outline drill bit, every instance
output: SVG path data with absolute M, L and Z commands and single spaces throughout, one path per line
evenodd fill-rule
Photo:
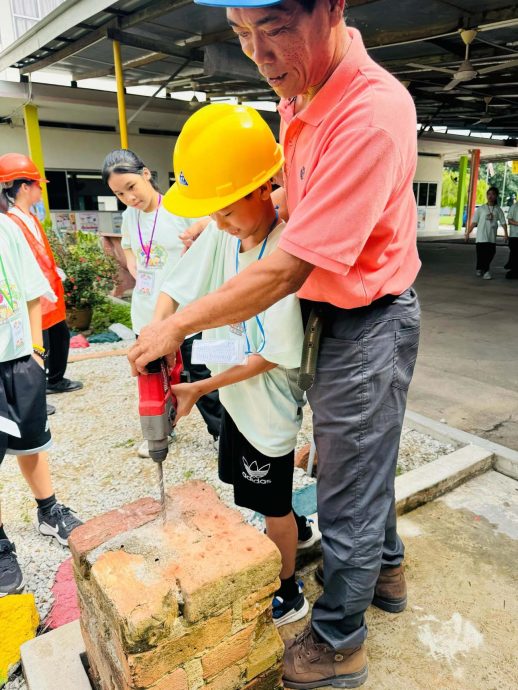
M 166 499 L 164 481 L 163 466 L 163 462 L 157 462 L 158 477 L 160 493 L 161 503 L 162 522 L 165 526 L 167 514 L 166 507 Z

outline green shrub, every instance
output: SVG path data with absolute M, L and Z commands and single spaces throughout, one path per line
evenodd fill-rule
M 90 327 L 93 333 L 105 332 L 109 326 L 114 323 L 120 323 L 131 329 L 131 324 L 130 305 L 124 305 L 115 303 L 107 299 L 105 302 L 94 307 L 92 319 Z

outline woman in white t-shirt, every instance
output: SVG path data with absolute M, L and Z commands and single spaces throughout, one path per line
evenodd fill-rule
M 137 336 L 142 328 L 152 320 L 156 303 L 164 279 L 179 261 L 184 251 L 184 244 L 179 237 L 198 219 L 187 219 L 172 214 L 163 207 L 160 189 L 150 170 L 134 151 L 119 149 L 109 153 L 104 160 L 102 171 L 103 180 L 119 200 L 127 207 L 123 213 L 122 228 L 122 245 L 127 261 L 127 268 L 136 281 L 131 304 L 132 327 Z M 216 441 L 219 437 L 221 413 L 219 398 L 216 392 L 199 399 L 198 408 L 206 423 L 209 432 Z M 192 382 L 207 378 L 211 375 L 205 365 L 191 365 L 190 356 L 193 341 L 197 335 L 187 339 L 182 346 L 182 354 L 185 368 L 189 371 Z M 139 456 L 148 457 L 146 442 L 139 448 Z
M 472 231 L 477 227 L 476 244 L 476 275 L 486 280 L 490 280 L 492 276 L 490 272 L 490 265 L 496 253 L 496 244 L 498 225 L 500 224 L 504 230 L 505 242 L 508 238 L 507 226 L 504 214 L 501 208 L 497 203 L 499 191 L 496 187 L 492 186 L 487 191 L 487 203 L 477 208 L 475 212 L 471 223 L 465 233 L 465 240 L 467 242 Z

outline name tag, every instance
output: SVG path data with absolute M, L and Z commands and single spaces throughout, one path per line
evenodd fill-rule
M 10 323 L 12 338 L 14 345 L 16 351 L 23 348 L 25 342 L 25 338 L 23 324 L 22 319 L 19 318 L 12 320 L 11 319 Z
M 240 365 L 246 364 L 247 358 L 245 351 L 245 343 L 241 340 L 195 340 L 193 343 L 191 361 L 195 364 L 217 364 Z
M 154 288 L 155 274 L 151 271 L 140 271 L 140 269 L 137 273 L 136 285 L 136 289 L 139 294 L 148 295 L 152 295 Z

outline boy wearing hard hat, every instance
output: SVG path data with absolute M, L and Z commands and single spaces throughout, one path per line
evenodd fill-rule
M 279 548 L 282 557 L 281 586 L 273 600 L 274 623 L 281 625 L 298 620 L 308 613 L 308 603 L 295 579 L 295 560 L 298 540 L 306 546 L 317 539 L 316 528 L 294 514 L 292 507 L 292 489 L 295 445 L 302 418 L 303 395 L 297 385 L 303 338 L 303 330 L 299 303 L 296 295 L 290 295 L 251 320 L 205 331 L 192 354 L 209 367 L 213 376 L 205 381 L 175 386 L 174 392 L 178 400 L 178 418 L 188 414 L 200 396 L 218 388 L 224 409 L 219 450 L 219 476 L 222 481 L 233 485 L 235 504 L 265 515 L 267 534 Z M 255 262 L 269 255 L 276 247 L 283 228 L 271 199 L 271 179 L 283 164 L 283 153 L 266 123 L 253 108 L 213 103 L 196 112 L 186 123 L 178 139 L 174 154 L 175 183 L 164 197 L 163 204 L 173 213 L 188 217 L 211 216 L 212 221 L 163 283 L 154 319 L 160 319 L 216 289 Z

